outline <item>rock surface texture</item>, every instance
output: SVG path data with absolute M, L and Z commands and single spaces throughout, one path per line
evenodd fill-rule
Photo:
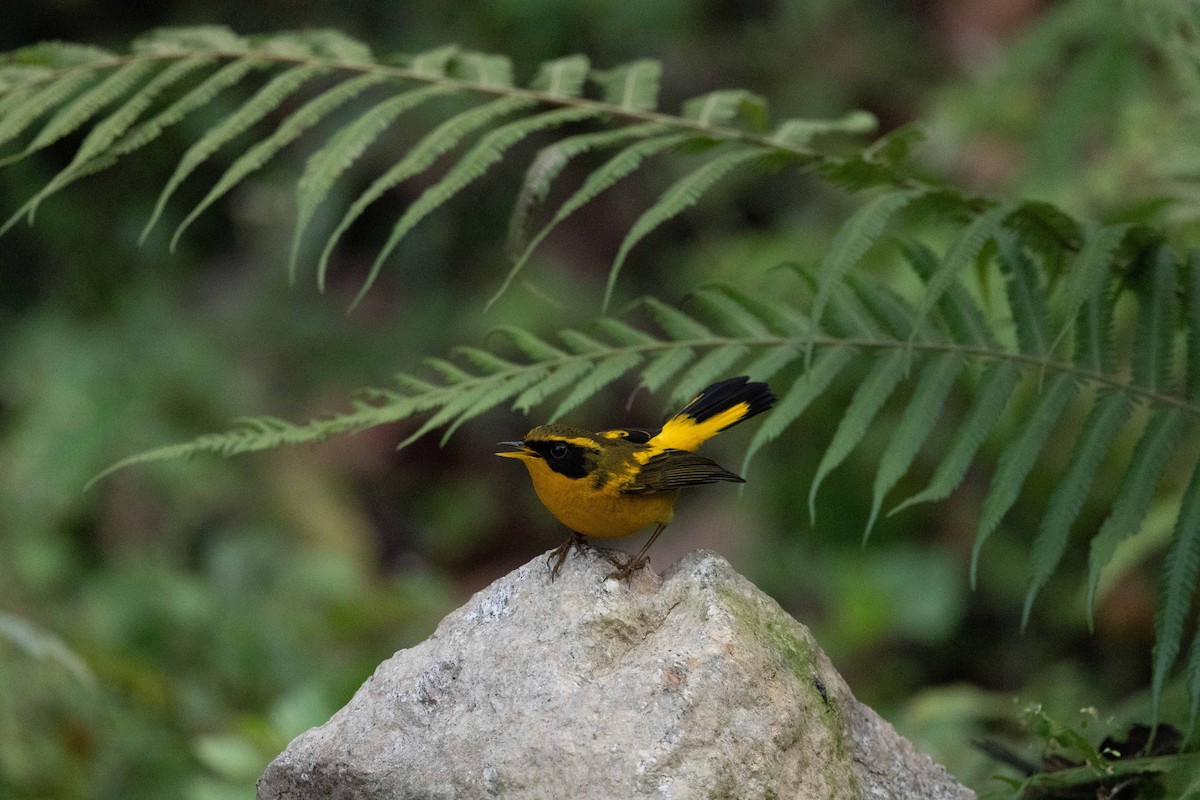
M 498 580 L 443 620 L 431 638 L 388 659 L 328 723 L 300 735 L 269 766 L 257 786 L 259 800 L 542 798 L 603 799 L 648 798 L 677 799 L 970 798 L 975 796 L 853 697 L 809 632 L 717 555 L 702 551 L 689 554 L 659 578 L 645 569 L 628 585 L 604 578 L 613 567 L 596 550 L 575 551 L 553 584 L 541 557 Z

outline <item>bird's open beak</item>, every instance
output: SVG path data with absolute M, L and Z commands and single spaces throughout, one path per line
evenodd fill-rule
M 515 449 L 508 451 L 495 453 L 495 455 L 502 457 L 524 459 L 535 457 L 535 452 L 526 447 L 523 441 L 504 441 L 497 444 Z

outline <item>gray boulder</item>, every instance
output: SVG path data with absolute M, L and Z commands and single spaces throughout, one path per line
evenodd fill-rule
M 716 554 L 700 550 L 687 555 L 660 577 L 645 569 L 628 585 L 604 578 L 613 566 L 591 548 L 575 551 L 553 583 L 540 557 L 493 583 L 444 619 L 429 639 L 384 661 L 348 703 L 326 723 L 299 736 L 269 766 L 257 785 L 259 800 L 542 798 L 603 799 L 766 798 L 970 798 L 975 796 L 855 698 L 808 631 Z

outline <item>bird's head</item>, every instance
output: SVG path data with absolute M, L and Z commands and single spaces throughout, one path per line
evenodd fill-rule
M 498 443 L 513 449 L 495 454 L 499 457 L 522 459 L 531 473 L 546 469 L 572 479 L 582 478 L 592 473 L 598 462 L 605 443 L 584 430 L 564 425 L 546 425 L 533 428 L 523 440 Z

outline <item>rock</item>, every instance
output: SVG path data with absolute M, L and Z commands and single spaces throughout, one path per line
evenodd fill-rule
M 896 798 L 961 799 L 975 796 L 852 695 L 809 632 L 717 555 L 702 550 L 687 555 L 659 578 L 645 569 L 627 586 L 604 577 L 612 568 L 600 550 L 576 550 L 553 583 L 541 557 L 498 580 L 444 619 L 429 639 L 388 659 L 329 722 L 299 736 L 271 763 L 257 785 L 259 800 L 541 798 L 663 798 Z

